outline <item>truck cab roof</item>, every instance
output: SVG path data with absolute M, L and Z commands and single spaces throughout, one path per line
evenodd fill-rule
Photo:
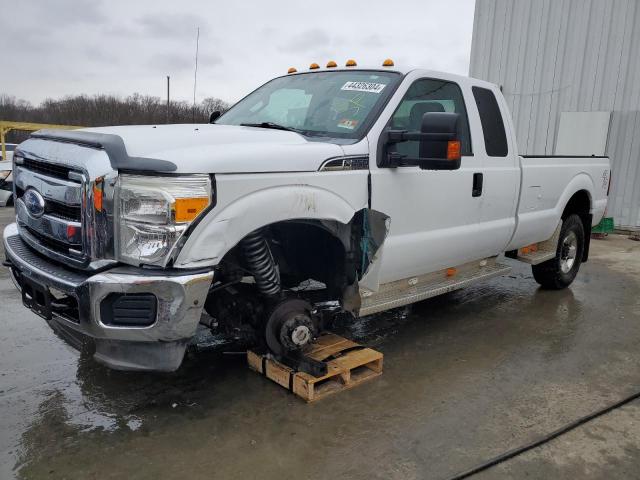
M 454 81 L 460 84 L 472 83 L 474 85 L 497 88 L 497 85 L 487 81 L 464 75 L 455 74 L 447 72 L 422 68 L 410 65 L 406 66 L 401 66 L 395 65 L 392 67 L 386 67 L 379 65 L 363 65 L 361 66 L 348 67 L 344 66 L 332 67 L 321 66 L 314 69 L 309 69 L 299 70 L 293 73 L 282 75 L 280 77 L 309 74 L 320 72 L 353 71 L 369 71 L 392 72 L 398 73 L 405 76 L 411 73 L 415 72 L 421 76 Z

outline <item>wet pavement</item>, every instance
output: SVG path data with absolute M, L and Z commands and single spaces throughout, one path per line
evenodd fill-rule
M 413 308 L 365 318 L 346 328 L 346 334 L 385 353 L 385 374 L 370 383 L 309 405 L 247 369 L 242 354 L 212 350 L 190 355 L 180 371 L 166 376 L 109 371 L 75 352 L 56 337 L 40 318 L 24 309 L 4 267 L 0 271 L 0 479 L 210 478 L 277 479 L 300 478 L 445 478 L 528 441 L 640 389 L 640 243 L 616 236 L 592 243 L 592 257 L 569 290 L 539 291 L 528 266 L 507 260 L 514 268 L 511 274 L 468 289 L 417 304 Z M 640 471 L 640 402 L 635 402 L 481 475 L 476 478 L 637 478 Z M 9 209 L 0 209 L 0 225 L 4 226 L 12 216 Z

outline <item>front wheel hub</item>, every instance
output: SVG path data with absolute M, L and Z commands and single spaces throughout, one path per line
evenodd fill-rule
M 306 301 L 299 299 L 290 299 L 282 302 L 273 310 L 267 322 L 265 336 L 268 347 L 276 354 L 281 355 L 291 352 L 299 351 L 311 343 L 318 334 L 318 322 L 315 315 L 311 313 L 312 309 L 311 305 Z
M 280 332 L 280 341 L 286 350 L 298 350 L 303 348 L 313 340 L 314 336 L 315 327 L 311 318 L 306 314 L 297 314 L 292 316 L 283 323 Z

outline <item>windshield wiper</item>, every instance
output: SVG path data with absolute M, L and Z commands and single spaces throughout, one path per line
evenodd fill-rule
M 258 123 L 241 123 L 240 126 L 257 127 L 262 128 L 282 130 L 286 131 L 290 131 L 298 133 L 302 132 L 302 130 L 297 129 L 285 126 L 272 122 L 262 122 Z

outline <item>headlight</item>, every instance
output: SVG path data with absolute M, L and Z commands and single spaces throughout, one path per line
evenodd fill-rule
M 210 205 L 212 194 L 210 177 L 206 175 L 194 175 L 178 177 L 157 177 L 122 174 L 119 178 L 117 202 L 119 220 L 116 227 L 118 259 L 124 262 L 137 265 L 141 263 L 162 266 L 166 265 L 176 245 L 190 224 L 194 220 Z

